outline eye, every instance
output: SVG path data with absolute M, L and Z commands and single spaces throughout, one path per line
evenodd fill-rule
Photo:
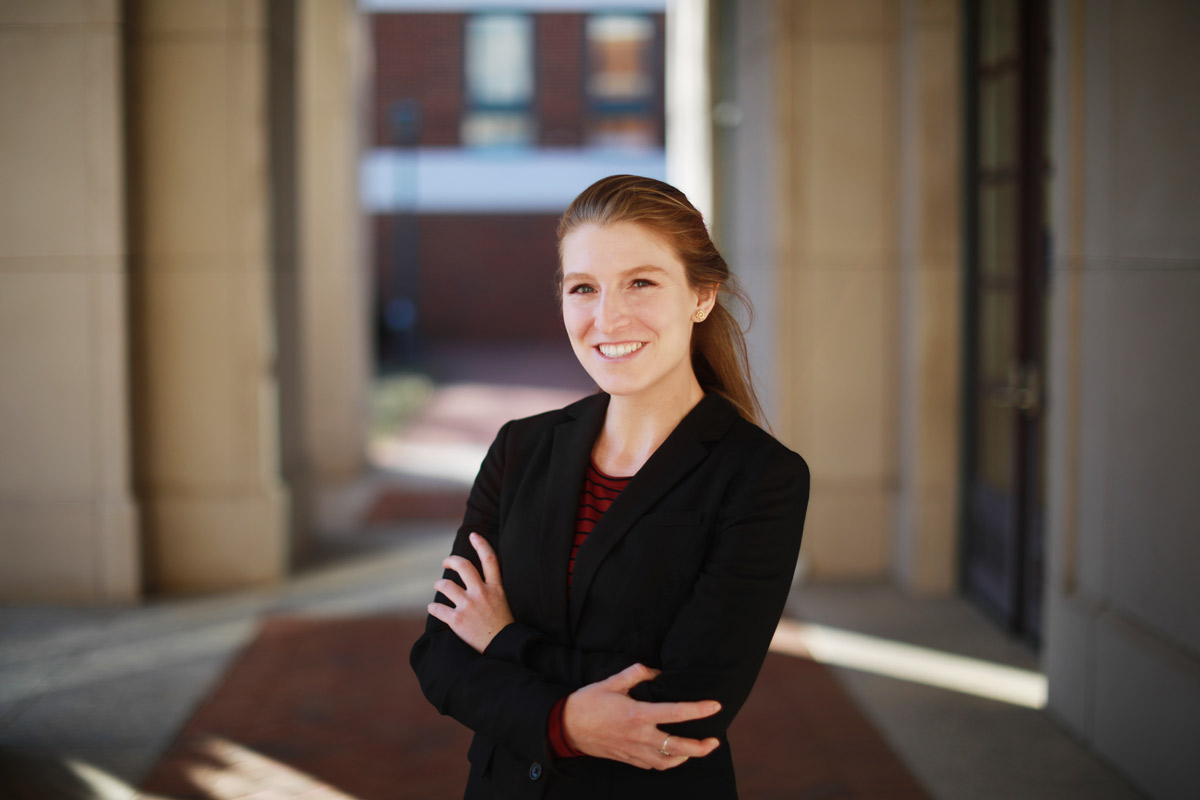
M 581 294 L 594 293 L 595 289 L 591 285 L 581 283 L 568 287 L 567 294 Z
M 649 279 L 641 278 L 637 278 L 633 280 L 632 285 L 636 288 L 643 288 L 657 285 L 655 282 Z

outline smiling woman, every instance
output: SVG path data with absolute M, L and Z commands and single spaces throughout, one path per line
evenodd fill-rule
M 645 408 L 686 399 L 691 407 L 704 394 L 691 366 L 692 327 L 707 315 L 715 302 L 716 286 L 691 287 L 684 266 L 665 240 L 639 224 L 622 222 L 607 225 L 586 223 L 573 230 L 562 242 L 563 318 L 575 354 L 601 390 Z M 609 465 L 621 474 L 632 474 L 640 464 Z
M 806 462 L 756 426 L 759 408 L 748 375 L 742 331 L 722 300 L 734 293 L 728 267 L 712 243 L 701 216 L 680 191 L 654 179 L 614 175 L 588 187 L 570 206 L 558 226 L 563 320 L 575 354 L 602 391 L 563 409 L 508 423 L 501 429 L 479 472 L 427 621 L 409 659 L 430 702 L 474 731 L 466 797 L 629 798 L 734 798 L 737 793 L 726 730 L 752 688 L 788 594 L 800 544 L 809 491 Z
M 558 279 L 563 290 L 564 318 L 570 334 L 571 317 L 565 304 L 569 274 L 577 269 L 586 273 L 587 257 L 633 260 L 627 268 L 639 267 L 659 275 L 639 275 L 653 282 L 664 274 L 681 290 L 685 285 L 705 300 L 711 292 L 713 297 L 691 317 L 697 325 L 690 333 L 690 356 L 693 370 L 703 389 L 722 395 L 749 421 L 762 421 L 762 410 L 751 381 L 744 332 L 728 305 L 734 303 L 749 309 L 750 304 L 709 235 L 701 215 L 678 189 L 654 178 L 620 175 L 599 180 L 578 196 L 561 218 L 558 229 L 560 264 Z

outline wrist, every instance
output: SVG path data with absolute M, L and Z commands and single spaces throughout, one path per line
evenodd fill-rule
M 506 633 L 512 626 L 514 622 L 510 621 L 491 633 L 489 637 L 484 642 L 480 651 L 481 654 L 491 656 L 497 655 L 496 650 L 504 640 Z
M 553 755 L 558 758 L 572 758 L 584 755 L 568 739 L 566 735 L 565 718 L 565 707 L 569 696 L 565 696 L 557 702 L 551 711 L 548 723 L 548 734 L 550 749 Z

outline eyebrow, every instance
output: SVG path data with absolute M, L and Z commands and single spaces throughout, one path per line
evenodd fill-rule
M 667 270 L 654 265 L 647 264 L 633 267 L 623 270 L 619 276 L 624 277 L 635 273 L 646 272 L 652 272 L 656 273 L 667 274 Z M 591 279 L 594 280 L 594 276 L 585 272 L 573 272 L 564 273 L 563 280 Z

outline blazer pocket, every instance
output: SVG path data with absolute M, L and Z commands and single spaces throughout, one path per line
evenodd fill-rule
M 488 739 L 476 733 L 472 739 L 467 754 L 468 760 L 471 765 L 471 772 L 481 776 L 487 776 L 490 772 L 491 763 L 496 746 Z

